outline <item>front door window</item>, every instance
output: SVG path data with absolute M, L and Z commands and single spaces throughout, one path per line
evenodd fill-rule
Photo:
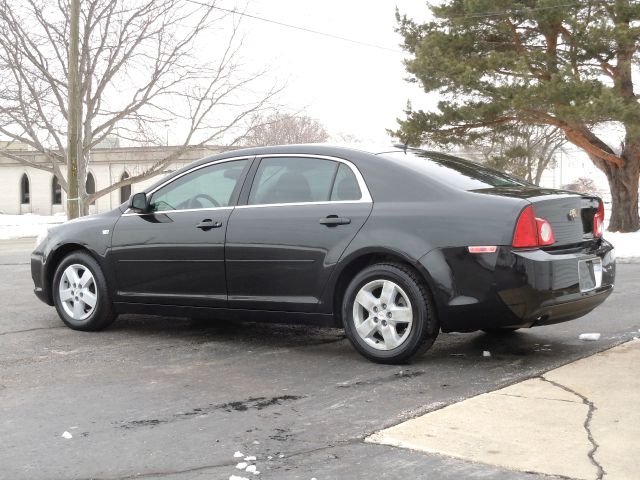
M 245 159 L 220 163 L 203 167 L 186 174 L 163 187 L 153 194 L 151 200 L 151 207 L 153 211 L 160 212 L 164 211 L 187 210 L 214 208 L 229 206 L 232 196 L 238 185 L 238 181 L 241 177 L 248 160 Z

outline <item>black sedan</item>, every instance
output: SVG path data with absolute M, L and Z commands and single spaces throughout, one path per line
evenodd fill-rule
M 343 327 L 354 347 L 368 359 L 385 363 L 402 363 L 431 346 L 440 330 L 504 332 L 574 319 L 591 311 L 612 293 L 615 275 L 614 247 L 602 238 L 604 214 L 602 199 L 588 195 L 540 188 L 470 162 L 440 153 L 404 148 L 359 150 L 320 145 L 268 147 L 234 151 L 203 159 L 173 173 L 111 212 L 79 219 L 51 229 L 32 254 L 31 264 L 36 296 L 56 309 L 64 323 L 75 330 L 101 330 L 122 313 L 149 313 L 166 315 L 308 323 Z

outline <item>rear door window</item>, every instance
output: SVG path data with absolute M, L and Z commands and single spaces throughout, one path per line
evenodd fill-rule
M 303 157 L 269 157 L 262 159 L 256 173 L 249 197 L 248 205 L 296 203 L 321 202 L 330 200 L 332 187 L 340 163 L 331 160 Z
M 362 195 L 357 179 L 350 167 L 345 164 L 340 164 L 337 172 L 330 199 L 333 201 L 353 201 L 361 199 Z

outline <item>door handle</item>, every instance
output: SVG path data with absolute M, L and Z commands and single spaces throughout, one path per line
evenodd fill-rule
M 330 215 L 320 219 L 319 223 L 329 227 L 334 227 L 334 226 L 350 224 L 352 219 L 344 217 L 340 217 L 336 215 Z
M 200 222 L 200 223 L 196 225 L 196 227 L 203 230 L 203 231 L 207 231 L 214 228 L 218 228 L 222 226 L 222 222 L 218 221 L 214 221 L 210 219 L 205 219 Z

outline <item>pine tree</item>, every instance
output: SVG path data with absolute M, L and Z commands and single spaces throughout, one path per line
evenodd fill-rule
M 441 99 L 436 112 L 414 110 L 409 106 L 396 134 L 403 141 L 416 146 L 425 142 L 466 144 L 493 129 L 508 125 L 550 125 L 563 131 L 567 140 L 585 151 L 594 163 L 607 176 L 612 196 L 612 212 L 609 230 L 627 232 L 639 230 L 638 193 L 640 170 L 640 106 L 633 82 L 638 67 L 640 38 L 640 2 L 631 0 L 446 0 L 439 5 L 431 7 L 434 19 L 422 25 L 398 13 L 399 31 L 404 36 L 404 48 L 410 55 L 406 67 L 413 81 L 419 82 L 426 92 L 437 92 Z M 610 145 L 602 139 L 602 130 L 614 126 L 624 130 L 622 145 Z

